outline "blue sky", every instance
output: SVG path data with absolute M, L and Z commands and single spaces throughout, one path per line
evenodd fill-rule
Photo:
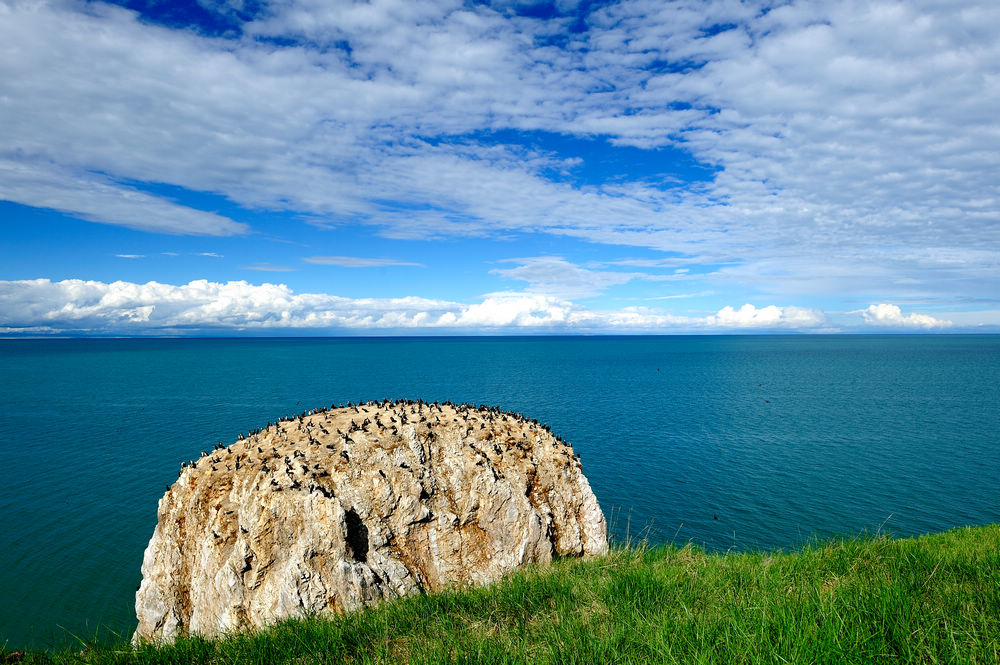
M 462 2 L 458 0 L 101 2 L 0 0 L 0 335 L 630 333 L 1000 331 L 1000 6 L 991 2 L 774 2 L 631 0 L 619 2 Z

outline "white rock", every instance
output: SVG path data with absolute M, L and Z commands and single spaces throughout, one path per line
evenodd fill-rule
M 214 636 L 235 630 L 254 629 L 283 618 L 311 613 L 342 612 L 423 590 L 432 591 L 451 585 L 488 584 L 525 563 L 548 563 L 554 555 L 602 555 L 608 548 L 604 517 L 571 447 L 537 424 L 515 415 L 480 407 L 400 403 L 372 403 L 320 412 L 281 422 L 202 458 L 186 469 L 159 502 L 158 523 L 144 555 L 136 608 L 139 623 L 134 640 L 170 640 L 185 632 Z

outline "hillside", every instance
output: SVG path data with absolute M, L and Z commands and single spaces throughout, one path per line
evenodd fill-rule
M 172 646 L 132 648 L 124 637 L 120 644 L 89 647 L 82 652 L 28 653 L 24 662 L 151 663 L 433 663 L 663 663 L 730 662 L 741 663 L 920 662 L 997 663 L 1000 659 L 1000 524 L 907 539 L 861 539 L 817 543 L 793 553 L 707 554 L 694 547 L 617 549 L 603 559 L 559 559 L 550 566 L 526 569 L 491 587 L 451 591 L 410 598 L 336 618 L 287 621 L 259 633 L 234 636 L 224 640 L 182 639 Z

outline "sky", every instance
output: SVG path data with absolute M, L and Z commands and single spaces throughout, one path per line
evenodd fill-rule
M 725 0 L 520 1 L 402 0 L 126 0 L 0 0 L 0 335 L 381 335 L 468 334 L 1000 332 L 1000 3 L 956 0 L 768 2 Z

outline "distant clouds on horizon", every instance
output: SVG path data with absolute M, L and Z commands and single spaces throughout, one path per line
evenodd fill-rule
M 618 2 L 407 0 L 177 1 L 0 0 L 0 229 L 0 334 L 179 334 L 209 331 L 434 332 L 1000 331 L 1000 3 L 887 0 L 859 1 L 622 0 Z
M 86 282 L 78 280 L 53 281 L 43 279 L 17 282 L 0 281 L 0 301 L 4 305 L 6 333 L 62 334 L 94 332 L 128 334 L 211 332 L 227 329 L 249 334 L 328 331 L 356 334 L 367 330 L 383 333 L 499 331 L 532 332 L 677 332 L 792 331 L 837 332 L 836 328 L 823 311 L 789 306 L 727 306 L 711 316 L 697 317 L 665 315 L 647 308 L 626 308 L 610 311 L 592 310 L 559 298 L 543 294 L 493 293 L 472 304 L 416 298 L 352 299 L 319 294 L 297 294 L 282 285 L 240 282 L 216 283 L 202 280 L 183 285 Z M 922 314 L 904 314 L 896 304 L 877 304 L 851 314 L 871 328 L 881 326 L 926 331 L 950 327 L 953 323 Z

